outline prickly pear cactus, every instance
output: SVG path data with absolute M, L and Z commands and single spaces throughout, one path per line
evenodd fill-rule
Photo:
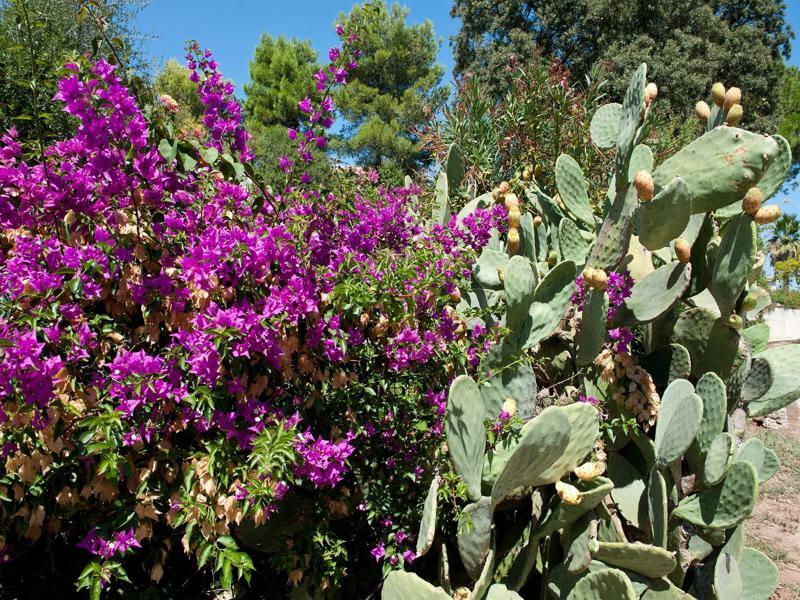
M 556 189 L 543 189 L 532 171 L 473 198 L 458 214 L 458 220 L 497 202 L 508 211 L 508 233 L 495 233 L 473 268 L 471 289 L 463 290 L 456 311 L 467 328 L 495 326 L 497 341 L 477 367 L 461 365 L 450 389 L 444 423 L 447 445 L 444 461 L 428 477 L 414 568 L 423 573 L 440 572 L 439 588 L 410 572 L 392 571 L 384 582 L 383 598 L 543 598 L 542 594 L 558 599 L 769 598 L 777 585 L 777 568 L 761 553 L 744 545 L 743 524 L 757 503 L 758 487 L 780 468 L 776 455 L 756 439 L 743 441 L 728 415 L 737 407 L 756 417 L 777 410 L 800 397 L 800 346 L 768 347 L 769 328 L 755 319 L 770 302 L 768 292 L 753 284 L 763 260 L 756 251 L 759 225 L 777 219 L 778 209 L 763 205 L 782 185 L 792 161 L 788 143 L 781 137 L 755 134 L 736 127 L 742 116 L 741 91 L 716 84 L 712 90 L 712 104 L 697 102 L 698 138 L 658 164 L 643 135 L 645 118 L 657 105 L 657 85 L 648 82 L 644 64 L 636 70 L 622 102 L 598 108 L 589 130 L 595 146 L 617 152 L 608 190 L 590 190 L 579 162 L 562 154 L 554 164 Z M 438 179 L 433 214 L 442 223 L 450 221 L 448 193 L 463 183 L 464 155 L 454 146 Z M 458 549 L 460 562 L 447 561 L 447 548 Z M 589 199 L 605 195 L 606 206 L 593 206 Z

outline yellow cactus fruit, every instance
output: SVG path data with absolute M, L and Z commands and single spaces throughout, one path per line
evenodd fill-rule
M 507 239 L 508 253 L 512 256 L 518 253 L 520 243 L 520 237 L 518 229 L 514 228 L 510 228 L 508 232 Z
M 726 117 L 725 123 L 729 126 L 734 126 L 738 125 L 742 118 L 743 114 L 743 107 L 739 104 L 733 104 L 728 111 Z
M 685 264 L 689 262 L 691 254 L 691 247 L 687 240 L 681 238 L 675 239 L 674 247 L 675 253 L 677 257 L 680 262 Z
M 779 207 L 775 205 L 762 206 L 755 214 L 754 217 L 755 222 L 759 224 L 768 224 L 773 222 L 778 219 L 781 214 L 781 211 Z
M 644 97 L 645 105 L 649 106 L 653 100 L 657 97 L 658 89 L 656 83 L 651 82 L 646 85 Z
M 540 164 L 536 164 L 534 168 L 534 175 L 537 177 L 541 176 L 542 172 L 542 168 Z
M 588 267 L 583 270 L 582 275 L 587 285 L 591 288 L 602 290 L 606 290 L 608 283 L 608 278 L 606 273 L 601 269 L 597 269 Z
M 752 187 L 747 192 L 743 198 L 742 203 L 742 210 L 753 217 L 758 212 L 761 207 L 763 199 L 763 195 L 760 189 L 756 187 Z
M 520 226 L 521 213 L 518 207 L 513 208 L 509 209 L 508 216 L 508 221 L 509 227 L 515 229 Z
M 587 266 L 583 270 L 581 274 L 584 280 L 587 284 L 594 279 L 594 275 L 595 269 Z
M 558 480 L 555 484 L 556 491 L 560 498 L 565 504 L 572 505 L 577 505 L 581 503 L 583 495 L 575 486 Z
M 502 410 L 509 414 L 512 417 L 516 415 L 517 409 L 517 404 L 514 398 L 509 397 L 504 401 L 502 406 Z
M 737 87 L 730 87 L 726 92 L 724 98 L 724 103 L 723 105 L 725 110 L 729 110 L 733 105 L 741 103 L 741 99 L 742 95 L 741 90 Z
M 503 197 L 508 192 L 510 188 L 510 184 L 506 181 L 502 181 L 498 187 L 498 193 L 500 197 Z
M 510 211 L 514 209 L 519 209 L 519 199 L 515 194 L 511 193 L 506 193 L 504 200 L 504 204 L 507 210 Z
M 531 181 L 533 172 L 530 166 L 527 166 L 523 168 L 522 177 L 523 181 Z
M 638 198 L 641 200 L 647 201 L 652 200 L 654 193 L 654 182 L 650 172 L 643 170 L 641 170 L 636 173 L 634 180 L 634 186 L 636 187 Z
M 542 216 L 536 215 L 533 220 L 533 224 L 535 228 L 537 228 L 541 226 L 543 222 L 543 221 L 541 217 Z
M 595 461 L 591 462 L 588 462 L 575 468 L 574 473 L 577 477 L 583 481 L 590 481 L 603 474 L 605 471 L 606 466 L 604 462 L 600 461 Z
M 724 104 L 725 96 L 725 87 L 721 82 L 717 82 L 712 86 L 711 91 L 711 95 L 713 100 L 716 105 L 721 106 Z
M 695 104 L 695 113 L 698 119 L 702 121 L 702 122 L 706 122 L 710 115 L 710 107 L 706 102 L 701 100 Z

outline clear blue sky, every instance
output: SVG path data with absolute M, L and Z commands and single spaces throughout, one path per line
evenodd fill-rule
M 323 58 L 328 48 L 338 42 L 333 27 L 339 12 L 347 12 L 353 4 L 353 0 L 303 0 L 296 3 L 283 0 L 173 0 L 150 0 L 149 6 L 141 13 L 138 23 L 143 33 L 152 36 L 145 43 L 145 48 L 157 67 L 170 57 L 182 58 L 185 41 L 195 39 L 214 52 L 223 74 L 235 83 L 239 94 L 248 76 L 248 63 L 262 33 L 309 39 Z M 415 23 L 430 19 L 441 42 L 438 61 L 446 68 L 448 80 L 451 74 L 453 62 L 448 38 L 455 34 L 459 23 L 450 17 L 451 0 L 404 0 L 404 4 L 410 8 L 409 21 Z M 783 197 L 775 199 L 785 211 L 800 214 L 800 187 Z M 800 0 L 788 0 L 787 15 L 792 28 L 800 37 Z M 800 67 L 800 40 L 795 39 L 790 64 Z

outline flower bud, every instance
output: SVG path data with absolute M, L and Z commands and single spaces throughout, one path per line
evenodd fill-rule
M 557 254 L 554 250 L 550 250 L 547 256 L 547 260 L 548 266 L 553 267 L 557 262 L 558 258 Z
M 656 83 L 650 81 L 645 88 L 644 99 L 645 105 L 649 106 L 656 97 L 658 92 L 658 89 Z
M 743 114 L 743 107 L 739 104 L 733 104 L 728 111 L 725 122 L 727 126 L 734 126 L 738 125 L 742 118 Z
M 575 486 L 558 480 L 555 484 L 556 491 L 559 497 L 565 504 L 572 505 L 578 505 L 582 501 L 583 495 Z
M 698 119 L 703 122 L 706 122 L 710 115 L 710 107 L 706 102 L 701 100 L 695 104 L 695 113 Z
M 520 221 L 521 215 L 520 211 L 518 207 L 514 207 L 509 209 L 508 216 L 508 221 L 509 227 L 515 229 L 520 226 Z
M 641 200 L 647 201 L 652 200 L 654 193 L 654 182 L 650 173 L 644 170 L 641 170 L 636 173 L 634 180 L 634 186 L 636 187 L 638 198 Z
M 543 222 L 543 221 L 541 217 L 542 216 L 536 215 L 533 220 L 533 224 L 535 228 L 537 228 L 541 226 Z
M 686 240 L 682 238 L 675 239 L 674 247 L 675 253 L 677 257 L 680 262 L 685 264 L 689 262 L 691 254 L 691 248 L 690 244 Z
M 742 95 L 741 90 L 737 87 L 732 87 L 726 91 L 724 98 L 724 102 L 723 106 L 726 111 L 730 109 L 733 105 L 741 103 L 741 99 Z
M 712 86 L 711 91 L 711 95 L 713 100 L 716 105 L 721 106 L 724 104 L 725 96 L 725 87 L 721 82 L 717 82 Z
M 761 207 L 763 199 L 763 195 L 761 191 L 758 187 L 751 187 L 745 195 L 742 201 L 742 210 L 753 217 Z
M 748 293 L 742 301 L 741 306 L 741 310 L 745 312 L 750 311 L 756 308 L 757 304 L 757 296 L 752 293 Z
M 515 255 L 518 252 L 520 244 L 520 238 L 519 231 L 515 228 L 510 228 L 507 235 L 507 246 L 508 254 L 511 256 Z
M 744 324 L 742 317 L 737 314 L 733 314 L 728 317 L 728 325 L 732 328 L 738 331 L 743 328 Z
M 779 207 L 775 205 L 770 205 L 766 206 L 763 206 L 758 210 L 754 216 L 755 222 L 759 224 L 768 224 L 774 222 L 781 215 L 781 211 Z
M 583 481 L 587 481 L 592 480 L 601 475 L 602 475 L 606 467 L 605 463 L 601 461 L 594 461 L 585 463 L 577 467 L 574 472 L 577 477 Z

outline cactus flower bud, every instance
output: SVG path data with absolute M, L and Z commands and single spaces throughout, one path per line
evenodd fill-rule
M 728 317 L 728 325 L 732 328 L 736 330 L 740 330 L 743 328 L 744 324 L 742 317 L 736 314 L 733 314 Z
M 509 228 L 507 236 L 507 249 L 510 256 L 517 254 L 520 244 L 520 237 L 518 229 L 514 228 Z
M 537 228 L 541 226 L 543 222 L 543 221 L 541 217 L 542 216 L 536 215 L 533 220 L 533 224 L 535 228 Z
M 757 296 L 752 293 L 748 293 L 742 301 L 741 306 L 741 310 L 746 312 L 755 309 L 757 305 Z
M 657 97 L 658 89 L 656 83 L 650 82 L 645 86 L 644 101 L 646 106 L 649 106 L 653 100 Z
M 603 474 L 606 467 L 605 463 L 601 461 L 595 461 L 593 462 L 588 462 L 575 468 L 574 472 L 577 477 L 583 481 L 590 481 Z
M 706 122 L 710 115 L 710 107 L 706 102 L 701 100 L 696 103 L 695 108 L 695 113 L 698 119 L 703 122 Z
M 502 410 L 506 412 L 511 417 L 515 416 L 517 411 L 517 404 L 514 398 L 509 397 L 503 402 L 502 406 Z
M 654 193 L 654 182 L 650 173 L 644 170 L 641 170 L 636 173 L 634 180 L 634 186 L 636 187 L 638 198 L 641 200 L 647 201 L 652 200 Z
M 572 505 L 578 505 L 582 501 L 583 495 L 575 486 L 558 480 L 555 484 L 556 491 L 559 497 L 565 504 Z
M 742 210 L 751 216 L 755 216 L 761 207 L 763 199 L 763 195 L 761 191 L 758 187 L 751 187 L 745 195 L 742 201 Z
M 743 114 L 743 107 L 739 104 L 733 104 L 728 111 L 725 122 L 727 126 L 734 126 L 738 125 L 742 118 Z
M 725 96 L 725 87 L 721 82 L 717 82 L 712 86 L 711 91 L 711 95 L 713 100 L 716 105 L 721 106 L 724 104 Z
M 505 283 L 504 282 L 505 269 L 502 267 L 498 267 L 497 270 L 498 278 L 501 283 Z
M 557 253 L 553 250 L 550 250 L 547 255 L 547 260 L 548 266 L 553 267 L 556 263 L 558 259 Z
M 519 207 L 519 200 L 516 194 L 510 193 L 506 193 L 504 200 L 504 204 L 507 210 L 510 211 L 515 208 L 518 209 Z
M 775 205 L 770 205 L 766 206 L 763 206 L 758 210 L 754 216 L 755 222 L 759 224 L 768 224 L 774 222 L 781 215 L 781 211 L 779 207 Z
M 723 105 L 725 110 L 729 110 L 732 106 L 736 104 L 740 104 L 741 99 L 742 95 L 741 90 L 737 87 L 730 87 L 726 92 L 724 98 L 724 103 Z
M 508 216 L 508 221 L 509 227 L 515 229 L 520 226 L 520 221 L 521 215 L 520 211 L 518 207 L 514 207 L 509 209 Z
M 690 244 L 686 240 L 682 238 L 675 239 L 674 247 L 675 253 L 677 257 L 680 262 L 685 264 L 689 262 L 691 254 L 691 248 Z

